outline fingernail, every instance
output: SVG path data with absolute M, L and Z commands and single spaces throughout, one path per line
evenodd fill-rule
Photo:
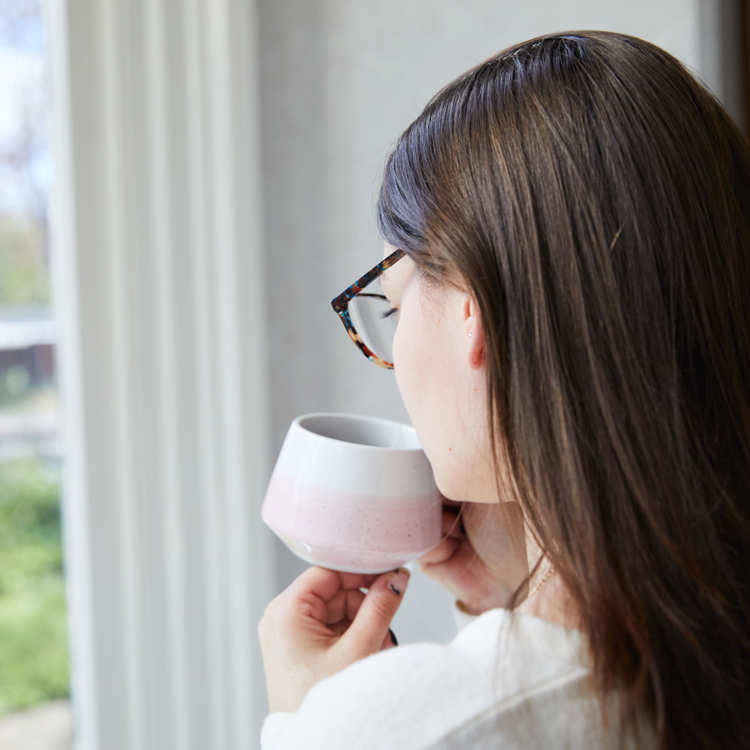
M 389 632 L 393 643 L 396 646 L 398 646 L 398 641 L 393 630 L 389 628 Z
M 400 596 L 405 589 L 410 576 L 408 569 L 402 568 L 398 568 L 394 574 L 389 578 L 388 586 L 396 595 Z

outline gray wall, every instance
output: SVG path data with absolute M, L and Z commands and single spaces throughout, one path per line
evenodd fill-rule
M 736 22 L 727 14 L 736 3 L 706 0 L 667 0 L 625 3 L 602 0 L 572 3 L 549 0 L 525 3 L 478 0 L 460 3 L 431 0 L 356 2 L 341 0 L 261 0 L 260 7 L 263 173 L 265 192 L 264 229 L 268 258 L 272 383 L 272 455 L 276 457 L 290 421 L 300 413 L 327 410 L 379 415 L 408 422 L 392 372 L 371 365 L 350 342 L 328 301 L 381 258 L 382 244 L 376 232 L 374 208 L 384 161 L 395 140 L 437 89 L 477 62 L 511 44 L 542 33 L 585 28 L 616 30 L 647 38 L 675 54 L 715 90 L 735 113 L 740 111 L 739 47 L 732 37 Z M 450 639 L 455 631 L 450 611 L 452 598 L 417 569 L 394 626 L 401 642 Z M 307 566 L 275 542 L 277 591 L 284 587 Z

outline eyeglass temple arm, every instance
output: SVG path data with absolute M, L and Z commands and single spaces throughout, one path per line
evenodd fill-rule
M 376 278 L 406 254 L 403 250 L 397 249 L 392 253 L 373 267 L 339 295 L 331 301 L 333 308 L 336 312 L 340 312 L 344 310 L 348 301 Z

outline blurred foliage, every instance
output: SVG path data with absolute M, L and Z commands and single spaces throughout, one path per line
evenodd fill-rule
M 0 463 L 0 714 L 13 709 L 27 708 L 44 701 L 69 696 L 69 674 L 66 613 L 61 539 L 60 486 L 58 477 L 37 460 L 22 459 Z
M 32 413 L 42 411 L 58 411 L 57 385 L 55 381 L 46 379 L 35 385 L 30 384 L 30 376 L 27 369 L 22 366 L 11 366 L 4 370 L 0 367 L 0 418 L 4 415 L 15 415 Z M 23 373 L 16 372 L 20 369 Z
M 0 306 L 10 306 L 50 304 L 50 286 L 48 269 L 46 259 L 46 240 L 42 226 L 30 217 L 6 214 L 0 216 Z
M 27 459 L 0 462 L 0 714 L 15 708 L 26 708 L 46 700 L 69 695 L 67 631 L 61 540 L 59 479 L 39 462 Z M 45 37 L 39 0 L 4 0 L 0 5 L 0 47 L 24 51 L 24 65 L 15 69 L 14 85 L 3 87 L 0 96 L 5 125 L 0 149 L 1 197 L 4 201 L 0 213 L 0 307 L 48 306 L 50 302 L 47 232 L 47 189 L 49 162 L 46 147 L 46 126 L 48 111 L 46 68 L 44 64 Z M 5 411 L 29 396 L 29 372 L 21 365 L 8 367 L 0 375 L 0 400 Z
M 6 407 L 17 406 L 28 400 L 30 390 L 29 385 L 30 385 L 31 377 L 27 369 L 22 365 L 14 365 L 0 370 L 0 407 Z

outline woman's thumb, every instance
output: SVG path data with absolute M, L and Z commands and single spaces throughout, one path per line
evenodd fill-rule
M 371 654 L 379 651 L 403 598 L 409 580 L 410 572 L 405 568 L 399 568 L 380 576 L 369 589 L 345 635 L 346 646 L 361 656 Z

